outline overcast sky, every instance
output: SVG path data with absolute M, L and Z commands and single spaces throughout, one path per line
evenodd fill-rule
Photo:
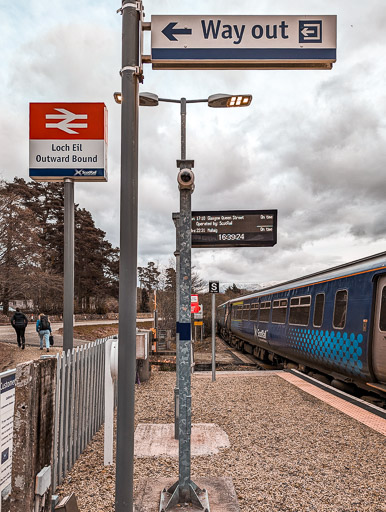
M 252 106 L 242 109 L 210 109 L 204 104 L 187 105 L 187 158 L 195 160 L 196 187 L 192 199 L 192 210 L 278 209 L 278 244 L 272 248 L 193 250 L 193 263 L 204 279 L 218 279 L 223 283 L 262 283 L 285 280 L 385 250 L 386 232 L 385 183 L 386 161 L 386 30 L 385 0 L 253 0 L 195 0 L 144 0 L 146 22 L 155 14 L 173 15 L 182 14 L 314 15 L 338 14 L 338 60 L 331 71 L 152 71 L 150 64 L 144 67 L 145 80 L 140 89 L 169 98 L 204 98 L 215 93 L 252 93 Z M 120 123 L 120 107 L 113 101 L 113 91 L 120 91 L 121 37 L 121 16 L 116 13 L 120 1 L 102 0 L 32 0 L 21 2 L 0 1 L 1 74 L 0 80 L 0 177 L 12 180 L 15 175 L 28 179 L 29 102 L 79 101 L 106 102 L 109 113 L 108 183 L 75 184 L 75 201 L 88 209 L 113 245 L 119 245 Z M 180 157 L 180 128 L 179 105 L 162 103 L 156 108 L 140 108 L 139 209 L 139 265 L 151 260 L 164 264 L 173 257 L 175 234 L 171 214 L 179 207 L 176 160 Z M 149 53 L 150 32 L 145 34 L 145 51 Z

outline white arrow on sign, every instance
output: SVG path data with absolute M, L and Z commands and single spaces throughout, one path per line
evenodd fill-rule
M 61 114 L 46 114 L 46 119 L 55 119 L 57 120 L 61 119 L 61 121 L 57 123 L 46 123 L 46 128 L 56 128 L 70 134 L 77 134 L 80 133 L 72 129 L 74 128 L 87 128 L 87 123 L 74 123 L 70 125 L 71 121 L 82 119 L 87 119 L 87 114 L 75 114 L 65 109 L 59 108 L 55 108 L 56 111 L 61 112 Z
M 308 24 L 310 25 L 305 25 L 301 32 L 305 38 L 310 39 L 319 39 L 320 37 L 320 26 L 318 25 Z

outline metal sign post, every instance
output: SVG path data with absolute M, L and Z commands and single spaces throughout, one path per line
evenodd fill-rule
M 63 311 L 63 351 L 73 350 L 73 325 L 74 303 L 74 182 L 70 179 L 64 179 L 64 288 Z
M 212 295 L 212 382 L 216 381 L 216 354 L 215 350 L 216 336 L 216 318 L 215 297 L 216 293 L 219 293 L 219 281 L 209 281 L 209 291 Z
M 179 213 L 173 213 L 172 216 L 176 229 L 176 250 L 174 254 L 176 258 L 176 384 L 174 392 L 174 400 L 175 422 L 175 429 L 174 431 L 175 439 L 179 439 L 179 385 L 178 378 L 179 374 L 178 370 L 179 366 L 179 326 L 180 318 L 179 320 L 180 298 L 180 290 L 179 286 L 180 280 L 180 236 Z
M 119 335 L 118 384 L 116 478 L 115 512 L 133 511 L 134 423 L 135 403 L 136 345 L 137 235 L 138 203 L 138 117 L 139 99 L 138 95 L 139 81 L 139 38 L 141 2 L 122 1 L 122 67 L 121 71 L 122 81 L 121 128 L 121 189 L 120 222 Z

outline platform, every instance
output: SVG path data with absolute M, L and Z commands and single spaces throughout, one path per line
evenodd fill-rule
M 382 428 L 386 420 L 368 411 L 357 411 L 358 417 L 346 412 L 352 410 L 354 405 L 345 401 L 346 410 L 337 407 L 339 401 L 335 395 L 324 394 L 316 384 L 311 386 L 287 372 L 279 371 L 262 371 L 216 372 L 216 381 L 212 382 L 210 371 L 205 373 L 197 372 L 192 375 L 192 424 L 215 424 L 228 436 L 230 447 L 219 449 L 217 453 L 191 456 L 191 478 L 198 485 L 208 487 L 211 512 L 228 512 L 236 510 L 222 504 L 216 510 L 213 494 L 206 479 L 232 479 L 240 512 L 302 511 L 319 512 L 345 511 L 356 512 L 383 512 L 386 501 L 385 479 L 385 436 Z M 97 497 L 103 495 L 105 510 L 114 510 L 114 466 L 103 468 L 103 435 L 97 435 L 60 488 L 61 495 L 76 493 L 80 509 L 85 512 L 102 510 Z M 163 488 L 178 480 L 179 460 L 171 453 L 156 456 L 136 455 L 134 463 L 135 500 L 138 505 L 137 512 L 160 512 L 157 508 Z M 136 387 L 136 407 L 135 426 L 156 424 L 161 430 L 172 423 L 174 415 L 174 392 L 176 373 L 170 372 L 154 372 L 150 381 Z M 81 477 L 86 483 L 80 488 L 78 484 Z M 147 500 L 154 500 L 150 507 Z
M 347 394 L 340 392 L 341 397 L 337 396 L 328 391 L 329 386 L 322 386 L 327 389 L 321 389 L 315 382 L 314 384 L 290 372 L 279 372 L 280 377 L 300 389 L 315 397 L 363 424 L 376 431 L 386 436 L 386 419 L 382 418 L 377 412 L 381 413 L 381 409 L 366 403 L 360 400 L 356 400 L 357 404 L 352 403 L 343 397 L 350 398 Z M 331 391 L 336 391 L 333 387 Z M 386 415 L 386 411 L 382 412 Z M 361 407 L 361 402 L 364 407 Z

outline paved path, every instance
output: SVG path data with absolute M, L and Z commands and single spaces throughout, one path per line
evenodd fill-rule
M 13 343 L 17 343 L 15 331 L 11 325 L 0 325 L 0 342 Z M 36 331 L 36 322 L 29 322 L 27 327 L 25 336 L 27 345 L 38 346 L 40 342 L 39 337 Z M 101 325 L 118 324 L 118 320 L 107 320 L 92 320 L 76 321 L 73 326 L 86 325 Z M 63 342 L 63 338 L 61 334 L 59 334 L 59 329 L 63 327 L 63 322 L 51 322 L 52 332 L 55 338 L 55 345 L 62 346 Z M 89 341 L 74 339 L 74 347 L 78 346 L 82 344 L 89 343 Z M 148 322 L 153 320 L 150 318 L 137 318 L 137 327 L 142 322 Z
M 0 342 L 17 343 L 15 331 L 11 325 L 0 325 Z M 40 345 L 39 337 L 36 331 L 36 322 L 30 322 L 27 327 L 25 336 L 27 345 L 38 346 Z M 59 329 L 63 327 L 63 322 L 52 322 L 51 327 L 55 340 L 55 345 L 62 346 L 63 342 L 63 338 L 61 334 L 58 333 Z M 76 321 L 74 325 L 96 325 L 117 324 L 118 320 L 88 320 L 84 321 Z M 74 347 L 90 342 L 84 340 L 74 339 Z

